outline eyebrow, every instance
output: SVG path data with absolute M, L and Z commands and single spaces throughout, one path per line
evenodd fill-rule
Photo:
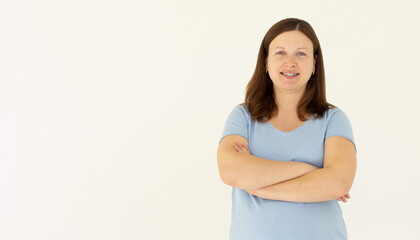
M 274 49 L 280 48 L 285 49 L 284 47 L 275 47 Z M 299 47 L 301 48 L 296 48 L 299 49 L 308 49 L 304 47 Z

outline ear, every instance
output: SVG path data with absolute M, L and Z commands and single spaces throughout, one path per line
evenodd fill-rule
M 314 68 L 315 68 L 317 60 L 317 55 L 315 55 L 314 60 Z

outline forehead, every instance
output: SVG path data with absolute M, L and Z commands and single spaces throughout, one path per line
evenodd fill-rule
M 287 49 L 292 49 L 305 48 L 310 51 L 314 50 L 313 49 L 313 45 L 312 42 L 306 35 L 299 31 L 294 30 L 296 31 L 288 31 L 280 34 L 272 40 L 272 41 L 269 46 L 269 50 L 274 50 L 275 48 L 279 48 L 281 47 Z

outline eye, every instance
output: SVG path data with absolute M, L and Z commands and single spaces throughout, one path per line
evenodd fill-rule
M 298 52 L 298 55 L 302 56 L 305 56 L 306 54 L 302 52 Z M 300 54 L 301 54 L 302 55 L 300 55 Z
M 277 54 L 283 54 L 284 52 L 285 51 L 281 51 L 277 52 Z

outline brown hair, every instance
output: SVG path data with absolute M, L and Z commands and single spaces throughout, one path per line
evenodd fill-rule
M 304 117 L 306 113 L 315 114 L 315 119 L 323 116 L 325 111 L 336 107 L 326 101 L 325 78 L 323 59 L 320 45 L 317 37 L 313 29 L 310 24 L 303 20 L 295 18 L 288 18 L 278 22 L 271 27 L 263 38 L 258 55 L 257 64 L 253 75 L 246 88 L 245 102 L 240 105 L 246 105 L 251 115 L 252 119 L 263 122 L 272 118 L 278 109 L 275 100 L 275 95 L 272 82 L 266 70 L 266 64 L 265 60 L 268 56 L 270 42 L 280 34 L 284 32 L 296 30 L 301 32 L 307 36 L 313 43 L 313 52 L 316 59 L 315 74 L 311 76 L 307 84 L 305 92 L 298 104 L 297 111 L 299 119 L 303 121 L 308 120 Z

